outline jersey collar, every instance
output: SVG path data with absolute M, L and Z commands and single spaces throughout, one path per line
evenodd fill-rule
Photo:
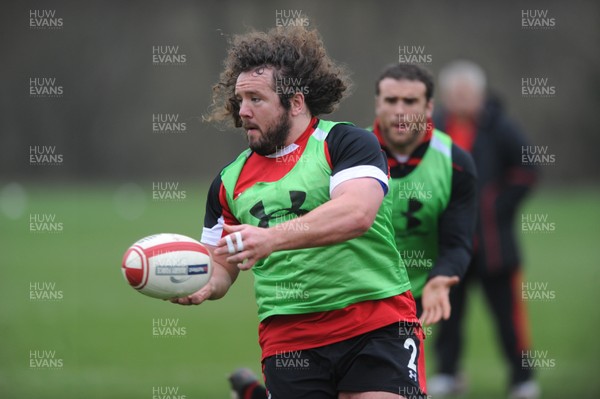
M 299 148 L 304 146 L 316 128 L 318 124 L 318 118 L 312 117 L 306 129 L 299 137 L 295 142 L 285 147 L 280 149 L 274 153 L 264 156 L 267 158 L 276 158 L 287 155 L 293 152 Z

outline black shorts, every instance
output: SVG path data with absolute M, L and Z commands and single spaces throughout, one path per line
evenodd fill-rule
M 401 395 L 409 399 L 419 399 L 427 397 L 419 387 L 424 385 L 424 356 L 422 346 L 423 333 L 419 324 L 408 324 L 401 322 L 389 325 L 344 341 L 312 349 L 278 353 L 263 360 L 263 370 L 266 386 L 271 399 L 338 399 L 338 392 L 361 392 L 382 391 Z

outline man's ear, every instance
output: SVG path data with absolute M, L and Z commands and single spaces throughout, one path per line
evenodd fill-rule
M 304 93 L 297 91 L 290 99 L 290 111 L 292 116 L 296 116 L 302 114 L 305 110 L 306 109 Z
M 428 102 L 426 106 L 426 114 L 427 118 L 432 118 L 434 107 L 434 100 L 432 97 Z

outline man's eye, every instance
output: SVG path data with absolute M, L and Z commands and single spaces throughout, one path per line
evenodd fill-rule
M 251 97 L 251 101 L 253 102 L 257 102 L 261 100 L 260 99 L 259 97 Z

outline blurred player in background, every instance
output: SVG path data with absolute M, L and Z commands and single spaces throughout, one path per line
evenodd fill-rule
M 394 64 L 384 70 L 377 81 L 375 104 L 376 119 L 372 128 L 386 154 L 390 171 L 390 189 L 393 200 L 392 218 L 395 229 L 396 243 L 405 263 L 412 286 L 411 290 L 417 301 L 418 314 L 423 324 L 432 324 L 449 317 L 451 310 L 449 299 L 450 287 L 458 283 L 464 275 L 471 260 L 472 242 L 476 213 L 476 177 L 475 166 L 470 155 L 455 145 L 447 135 L 434 128 L 432 121 L 434 83 L 429 71 L 416 65 Z
M 453 288 L 451 295 L 452 314 L 449 320 L 442 322 L 435 346 L 438 362 L 439 374 L 430 379 L 429 394 L 451 394 L 463 391 L 466 386 L 458 371 L 463 339 L 462 327 L 468 284 L 476 279 L 480 283 L 492 311 L 500 337 L 503 351 L 510 368 L 510 398 L 535 398 L 539 396 L 539 386 L 534 382 L 531 368 L 522 368 L 522 352 L 530 349 L 524 307 L 521 297 L 521 261 L 514 231 L 514 219 L 519 206 L 536 180 L 536 172 L 532 166 L 524 165 L 521 161 L 522 148 L 528 144 L 524 135 L 506 115 L 497 99 L 486 94 L 486 78 L 482 69 L 476 64 L 466 61 L 455 61 L 441 70 L 439 77 L 440 94 L 443 107 L 436 108 L 435 125 L 446 131 L 457 145 L 472 153 L 478 172 L 479 213 L 477 222 L 473 260 L 464 282 Z
M 318 119 L 317 115 L 331 113 L 347 89 L 345 73 L 328 57 L 317 31 L 297 27 L 273 29 L 267 33 L 253 32 L 233 38 L 219 82 L 214 88 L 213 120 L 233 119 L 235 127 L 243 127 L 250 147 L 221 171 L 209 189 L 202 241 L 210 250 L 215 262 L 214 274 L 208 284 L 195 294 L 173 301 L 183 305 L 197 304 L 224 296 L 241 270 L 253 269 L 260 324 L 259 331 L 264 377 L 270 399 L 308 398 L 377 399 L 423 396 L 424 378 L 423 353 L 420 349 L 423 338 L 407 274 L 394 242 L 387 172 L 387 164 L 375 137 L 371 133 L 353 126 Z M 399 331 L 398 322 L 412 327 Z

